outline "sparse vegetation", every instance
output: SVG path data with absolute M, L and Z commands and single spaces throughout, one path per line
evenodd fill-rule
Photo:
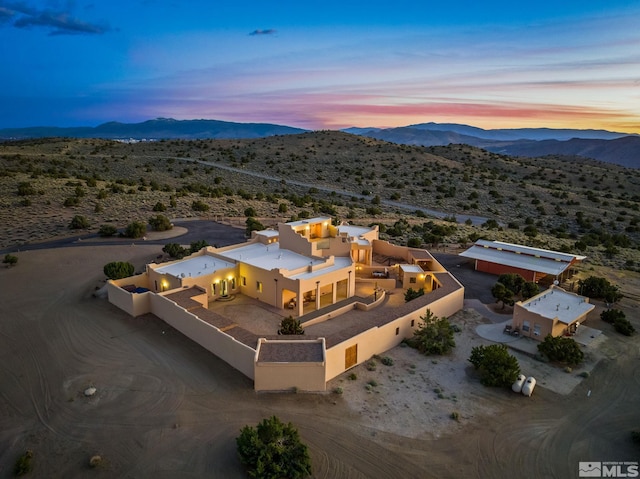
M 134 221 L 126 226 L 124 233 L 123 231 L 123 236 L 129 238 L 135 239 L 143 237 L 145 235 L 147 227 L 144 222 Z
M 70 230 L 71 229 L 86 229 L 90 227 L 90 224 L 87 218 L 81 215 L 75 215 L 72 219 L 69 225 Z
M 28 450 L 16 460 L 13 471 L 15 476 L 22 476 L 32 471 L 33 467 L 32 461 L 33 461 L 34 454 L 32 450 Z
M 17 264 L 18 261 L 18 257 L 14 255 L 10 254 L 6 254 L 3 260 L 3 264 L 6 264 L 7 267 L 11 267 Z

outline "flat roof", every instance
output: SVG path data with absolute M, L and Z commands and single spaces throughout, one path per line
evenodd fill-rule
M 338 233 L 346 233 L 350 237 L 358 237 L 361 235 L 369 233 L 374 230 L 373 228 L 367 227 L 347 225 L 338 225 Z
M 205 275 L 211 275 L 216 271 L 235 267 L 235 263 L 229 262 L 222 259 L 206 255 L 201 255 L 195 257 L 176 261 L 176 262 L 155 268 L 155 271 L 163 274 L 167 274 L 176 277 L 197 277 Z
M 291 279 L 310 279 L 315 277 L 324 275 L 324 274 L 342 269 L 349 267 L 353 263 L 351 259 L 347 257 L 334 257 L 334 264 L 318 269 L 314 271 L 307 271 L 290 276 Z
M 257 230 L 256 235 L 259 235 L 267 237 L 275 237 L 279 236 L 279 232 L 275 230 L 271 229 L 267 229 L 265 230 L 258 231 Z
M 307 340 L 277 340 L 275 341 L 265 341 L 260 343 L 258 359 L 258 362 L 284 363 L 295 362 L 324 362 L 324 349 L 322 340 L 315 340 L 311 341 Z
M 244 245 L 218 253 L 218 254 L 236 262 L 241 262 L 262 269 L 270 271 L 276 268 L 288 270 L 292 270 L 311 265 L 315 266 L 323 264 L 327 261 L 324 259 L 305 256 L 286 249 L 280 248 L 280 243 L 274 243 L 267 245 L 260 243 L 253 243 Z
M 587 302 L 584 297 L 571 293 L 565 291 L 560 288 L 552 288 L 522 303 L 521 306 L 526 310 L 546 318 L 553 319 L 557 318 L 561 323 L 570 324 L 595 308 L 593 304 Z
M 498 241 L 479 240 L 473 245 L 485 248 L 495 248 L 504 251 L 511 252 L 517 254 L 524 254 L 542 258 L 550 259 L 568 262 L 576 260 L 582 260 L 586 259 L 586 256 L 577 255 L 544 249 Z
M 479 240 L 476 244 L 465 251 L 459 254 L 459 256 L 471 258 L 542 273 L 554 275 L 559 275 L 563 272 L 570 266 L 573 259 L 583 260 L 586 257 L 521 246 L 498 242 Z
M 304 226 L 314 224 L 321 223 L 326 221 L 331 222 L 331 218 L 329 217 L 314 217 L 316 218 L 312 218 L 284 223 L 294 228 L 300 226 Z
M 420 266 L 413 264 L 400 264 L 399 266 L 404 272 L 411 273 L 424 273 L 424 271 Z

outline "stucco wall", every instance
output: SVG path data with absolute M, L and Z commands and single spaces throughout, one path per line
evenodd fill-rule
M 151 299 L 151 311 L 157 316 L 189 338 L 194 341 L 250 378 L 254 380 L 254 366 L 255 350 L 241 343 L 185 310 L 172 301 L 160 295 L 152 294 Z
M 142 293 L 131 293 L 121 288 L 122 285 L 134 284 L 138 287 L 147 287 L 146 274 L 136 276 L 114 281 L 109 279 L 107 286 L 108 300 L 113 304 L 126 312 L 132 316 L 136 317 L 150 312 L 150 298 L 152 293 L 148 292 Z
M 426 307 L 413 311 L 386 324 L 378 327 L 374 327 L 326 350 L 327 364 L 326 380 L 329 381 L 345 371 L 345 353 L 346 349 L 356 344 L 358 345 L 357 360 L 357 365 L 369 360 L 374 354 L 381 354 L 398 345 L 404 339 L 412 336 L 414 330 L 419 327 L 421 317 L 425 315 L 427 308 L 439 317 L 449 317 L 462 309 L 464 298 L 464 289 L 462 288 L 444 297 L 432 302 Z M 400 328 L 396 336 L 396 328 Z M 411 325 L 412 319 L 414 323 Z

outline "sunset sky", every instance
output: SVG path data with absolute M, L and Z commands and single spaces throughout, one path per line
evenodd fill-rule
M 66 1 L 0 0 L 0 127 L 49 126 L 94 126 L 107 121 L 136 122 L 159 117 L 275 123 L 311 129 L 334 129 L 352 126 L 399 126 L 433 121 L 463 123 L 485 128 L 549 127 L 554 128 L 599 128 L 640 134 L 640 4 L 639 0 L 521 1 L 339 1 L 308 2 L 276 1 L 144 0 Z

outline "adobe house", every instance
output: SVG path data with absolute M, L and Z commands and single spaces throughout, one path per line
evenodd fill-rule
M 592 311 L 595 306 L 589 303 L 589 298 L 568 292 L 557 286 L 552 287 L 525 301 L 516 302 L 514 306 L 512 326 L 518 329 L 520 335 L 533 338 L 541 342 L 549 333 L 554 337 L 574 334 L 581 323 L 585 320 L 588 313 Z
M 427 308 L 440 317 L 453 315 L 463 307 L 464 287 L 425 250 L 403 247 L 379 240 L 377 227 L 361 227 L 344 224 L 334 226 L 328 216 L 305 220 L 278 224 L 278 229 L 254 232 L 250 241 L 221 248 L 207 247 L 183 259 L 159 264 L 147 264 L 145 272 L 137 276 L 108 282 L 109 301 L 133 316 L 154 314 L 252 379 L 256 390 L 282 390 L 293 387 L 310 391 L 324 391 L 327 381 L 356 365 L 399 344 L 404 339 L 412 336 Z M 306 328 L 356 309 L 372 313 L 369 318 L 324 338 L 282 336 L 262 337 L 211 310 L 210 306 L 220 301 L 233 301 L 237 295 L 249 297 L 281 312 L 282 318 L 291 315 L 298 318 Z M 385 301 L 385 291 L 408 287 L 425 289 L 425 295 L 388 313 L 375 315 L 375 308 Z M 399 259 L 398 263 L 379 265 L 372 260 L 375 256 Z M 376 292 L 369 297 L 357 297 L 357 285 Z M 280 324 L 273 324 L 275 334 Z
M 475 259 L 475 270 L 498 275 L 512 273 L 520 274 L 527 281 L 537 283 L 548 276 L 561 282 L 570 276 L 572 272 L 572 266 L 587 258 L 584 256 L 576 255 L 497 241 L 478 240 L 475 244 L 458 256 Z

